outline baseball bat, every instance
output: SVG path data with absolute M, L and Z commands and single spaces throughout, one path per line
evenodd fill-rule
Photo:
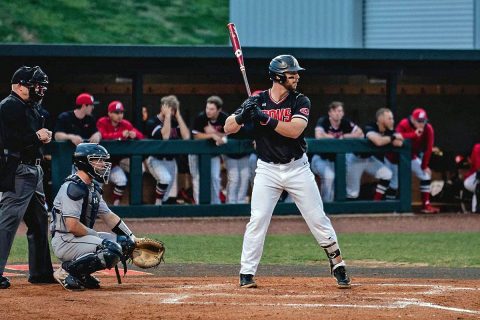
M 229 32 L 230 38 L 235 56 L 240 67 L 240 71 L 241 71 L 248 96 L 251 96 L 251 92 L 247 77 L 246 70 L 245 66 L 244 65 L 243 55 L 238 34 L 235 27 L 234 23 L 229 23 L 227 25 Z

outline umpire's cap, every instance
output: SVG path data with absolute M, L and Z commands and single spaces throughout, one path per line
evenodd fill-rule
M 306 70 L 300 66 L 297 60 L 294 56 L 290 55 L 279 55 L 271 60 L 269 67 L 269 76 L 272 81 L 277 81 L 282 83 L 287 79 L 284 75 L 285 72 L 296 72 Z
M 23 84 L 29 82 L 32 77 L 34 72 L 33 68 L 25 66 L 23 66 L 18 69 L 17 69 L 13 75 L 11 80 L 11 84 L 19 84 L 17 83 Z
M 45 86 L 49 85 L 48 77 L 39 66 L 30 67 L 26 66 L 23 66 L 18 69 L 14 73 L 11 80 L 11 84 L 19 84 L 26 85 L 39 84 Z

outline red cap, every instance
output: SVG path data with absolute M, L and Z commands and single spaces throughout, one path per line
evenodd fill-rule
M 427 114 L 425 110 L 421 108 L 416 108 L 412 113 L 413 120 L 414 119 L 418 121 L 427 121 L 428 119 L 428 118 Z
M 92 95 L 88 93 L 82 93 L 78 95 L 76 99 L 76 104 L 77 106 L 86 105 L 92 105 L 97 104 Z
M 122 112 L 124 111 L 124 107 L 122 103 L 119 101 L 112 101 L 108 106 L 108 112 Z

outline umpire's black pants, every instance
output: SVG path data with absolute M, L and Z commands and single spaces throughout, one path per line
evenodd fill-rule
M 29 254 L 29 269 L 30 277 L 52 277 L 53 271 L 49 250 L 48 237 L 48 214 L 45 205 L 45 197 L 43 189 L 43 172 L 40 166 L 20 164 L 16 170 L 15 183 L 15 192 L 4 192 L 0 201 L 0 275 L 3 274 L 16 232 L 22 219 L 24 220 L 28 228 L 27 234 Z

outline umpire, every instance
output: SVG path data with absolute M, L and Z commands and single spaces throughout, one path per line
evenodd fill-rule
M 43 186 L 43 172 L 40 164 L 42 156 L 41 147 L 51 141 L 52 132 L 45 128 L 45 120 L 40 111 L 40 104 L 47 89 L 48 77 L 39 67 L 29 67 L 23 66 L 14 73 L 11 82 L 11 94 L 0 102 L 0 115 L 2 126 L 4 147 L 3 158 L 7 158 L 8 170 L 4 170 L 2 179 L 11 183 L 3 183 L 0 191 L 4 191 L 0 203 L 0 289 L 10 288 L 10 282 L 3 274 L 16 232 L 22 219 L 28 227 L 27 233 L 29 254 L 29 275 L 28 282 L 33 283 L 55 283 L 49 249 L 48 240 L 48 217 Z

